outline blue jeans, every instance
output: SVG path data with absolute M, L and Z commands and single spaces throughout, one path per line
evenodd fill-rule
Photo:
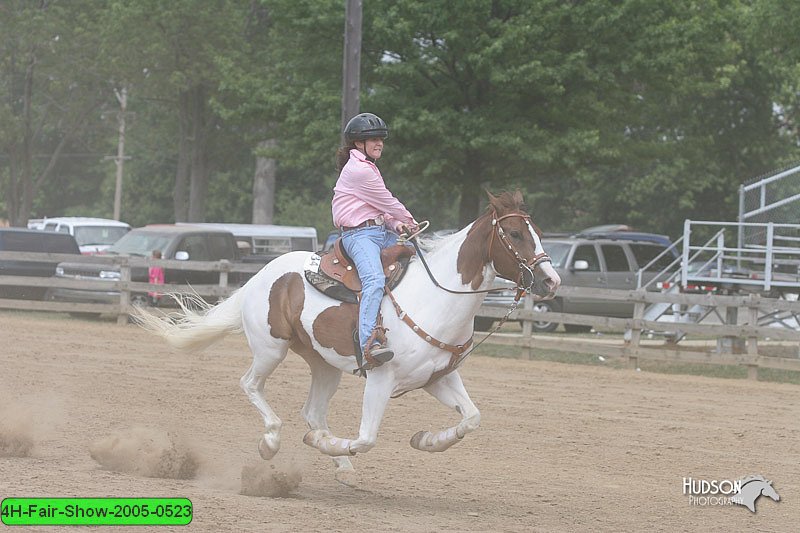
M 345 250 L 355 264 L 362 284 L 362 289 L 359 313 L 359 340 L 363 350 L 376 324 L 384 289 L 385 281 L 380 256 L 381 250 L 397 243 L 398 236 L 381 225 L 360 228 L 343 232 L 342 242 Z

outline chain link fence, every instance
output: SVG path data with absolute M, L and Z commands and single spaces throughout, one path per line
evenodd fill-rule
M 774 270 L 789 273 L 800 273 L 800 266 L 796 252 L 800 245 L 800 162 L 791 166 L 754 179 L 741 186 L 739 193 L 739 222 L 746 223 L 739 226 L 738 245 L 740 249 L 768 247 L 768 230 L 766 224 L 773 223 L 772 248 L 776 252 Z M 780 249 L 791 250 L 793 253 L 781 254 Z
M 800 162 L 795 165 L 755 178 L 740 188 L 739 195 L 739 222 L 765 224 L 769 223 L 780 224 L 800 224 Z M 743 226 L 739 240 L 740 247 L 753 246 L 764 246 L 766 242 L 766 230 L 762 227 Z M 800 233 L 797 228 L 780 227 L 775 230 L 774 247 L 800 247 Z

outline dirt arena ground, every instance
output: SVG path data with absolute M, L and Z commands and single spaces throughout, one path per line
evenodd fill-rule
M 468 389 L 482 413 L 482 427 L 445 453 L 428 454 L 412 449 L 407 442 L 416 431 L 451 426 L 458 418 L 421 390 L 390 402 L 375 449 L 352 460 L 359 473 L 358 489 L 334 481 L 332 461 L 300 442 L 306 429 L 300 413 L 310 379 L 305 363 L 292 353 L 267 384 L 269 401 L 284 422 L 281 451 L 271 464 L 261 464 L 256 448 L 263 422 L 237 385 L 251 358 L 242 336 L 234 336 L 200 354 L 179 354 L 137 327 L 68 318 L 58 315 L 0 312 L 0 452 L 0 496 L 188 497 L 195 505 L 192 525 L 174 530 L 226 531 L 796 531 L 800 522 L 800 388 L 796 385 L 730 380 L 479 356 L 472 357 L 461 371 Z M 781 496 L 780 503 L 761 496 L 755 515 L 742 506 L 692 506 L 682 491 L 682 479 L 735 479 L 752 474 L 764 474 Z M 332 404 L 330 425 L 337 436 L 355 437 L 359 422 L 362 381 L 346 376 Z M 277 474 L 274 479 L 303 479 L 297 487 L 279 497 L 242 495 L 241 472 L 257 465 Z M 172 442 L 172 456 L 160 469 L 135 456 L 146 443 Z M 190 456 L 191 480 L 148 477 L 176 473 L 176 461 Z M 98 463 L 115 437 L 129 461 Z M 44 531 L 89 529 L 48 527 Z

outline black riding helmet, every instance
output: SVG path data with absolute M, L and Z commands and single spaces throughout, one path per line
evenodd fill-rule
M 352 118 L 347 124 L 344 131 L 347 142 L 360 141 L 372 138 L 380 138 L 384 139 L 388 137 L 388 127 L 384 121 L 379 117 L 371 113 L 361 113 Z

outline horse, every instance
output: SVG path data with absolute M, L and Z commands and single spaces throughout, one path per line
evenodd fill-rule
M 747 507 L 752 513 L 756 512 L 755 504 L 757 499 L 762 495 L 766 496 L 775 501 L 779 501 L 780 497 L 777 492 L 772 486 L 772 482 L 767 480 L 763 476 L 757 475 L 755 476 L 749 476 L 740 480 L 741 488 L 738 494 L 730 498 L 731 502 L 740 505 Z
M 265 461 L 273 458 L 280 448 L 281 421 L 265 398 L 265 382 L 291 350 L 301 356 L 311 369 L 311 387 L 301 412 L 310 429 L 302 441 L 334 459 L 337 474 L 354 470 L 348 457 L 373 449 L 388 400 L 420 387 L 462 417 L 458 424 L 435 433 L 420 430 L 411 439 L 411 446 L 421 451 L 442 452 L 479 427 L 481 414 L 468 395 L 457 368 L 463 363 L 473 336 L 473 319 L 496 275 L 513 280 L 533 294 L 535 300 L 553 299 L 561 281 L 542 245 L 540 232 L 525 211 L 521 192 L 493 195 L 487 192 L 489 200 L 486 212 L 458 233 L 436 239 L 422 260 L 418 255 L 409 262 L 403 281 L 382 299 L 381 313 L 389 347 L 396 357 L 368 372 L 363 392 L 361 422 L 357 438 L 338 438 L 330 430 L 327 423 L 328 404 L 339 386 L 342 373 L 357 373 L 353 333 L 357 325 L 358 305 L 334 300 L 311 286 L 302 274 L 313 252 L 291 252 L 274 259 L 227 299 L 201 309 L 184 304 L 179 317 L 166 320 L 145 310 L 138 310 L 139 325 L 160 335 L 173 347 L 187 351 L 204 349 L 229 334 L 243 331 L 253 355 L 253 361 L 239 383 L 264 420 L 265 432 L 258 442 L 258 452 Z

